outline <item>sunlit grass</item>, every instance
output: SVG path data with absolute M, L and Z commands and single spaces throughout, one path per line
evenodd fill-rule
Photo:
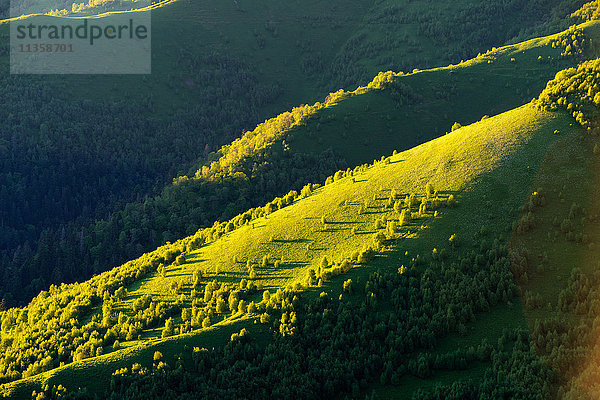
M 395 219 L 394 210 L 384 209 L 385 201 L 393 189 L 402 197 L 410 192 L 423 197 L 428 182 L 443 196 L 454 194 L 459 202 L 456 208 L 438 208 L 438 218 L 429 214 L 405 227 L 401 227 L 396 240 L 387 243 L 383 256 L 365 265 L 355 265 L 351 272 L 353 276 L 366 274 L 373 268 L 398 268 L 398 263 L 391 257 L 397 249 L 428 255 L 433 247 L 446 244 L 451 233 L 458 233 L 464 240 L 485 223 L 490 211 L 508 204 L 520 204 L 524 199 L 545 149 L 554 139 L 553 130 L 569 131 L 569 117 L 539 111 L 528 105 L 457 130 L 413 149 L 399 153 L 352 177 L 347 177 L 318 189 L 310 196 L 234 231 L 186 256 L 188 261 L 180 267 L 169 267 L 165 278 L 155 274 L 129 287 L 129 296 L 117 307 L 130 308 L 133 300 L 143 294 L 150 294 L 155 298 L 170 302 L 176 301 L 179 295 L 169 290 L 171 281 L 190 279 L 193 271 L 199 268 L 206 272 L 205 280 L 215 280 L 233 283 L 249 277 L 245 268 L 247 259 L 258 265 L 266 255 L 270 261 L 267 267 L 256 266 L 257 282 L 270 289 L 279 288 L 304 280 L 308 268 L 316 268 L 324 255 L 328 260 L 339 262 L 352 252 L 372 243 L 376 220 L 385 214 Z M 56 383 L 76 371 L 82 374 L 100 374 L 138 361 L 141 352 L 152 354 L 152 346 L 167 346 L 160 343 L 182 344 L 176 336 L 168 340 L 150 340 L 129 343 L 130 347 L 107 355 L 77 363 L 5 386 L 5 390 L 27 390 L 34 381 L 44 381 L 53 375 Z M 182 337 L 203 345 L 205 328 Z M 214 327 L 208 330 L 224 340 L 229 337 Z M 224 327 L 240 316 L 227 314 Z M 284 262 L 276 269 L 272 263 L 282 258 Z M 495 191 L 506 184 L 509 189 Z M 152 330 L 146 337 L 157 336 Z
M 385 216 L 390 220 L 398 220 L 397 212 L 384 206 L 393 189 L 401 199 L 413 192 L 420 198 L 424 196 L 426 184 L 431 183 L 444 201 L 451 194 L 457 198 L 459 204 L 455 209 L 440 207 L 436 218 L 432 210 L 400 230 L 384 247 L 383 255 L 366 264 L 354 264 L 350 274 L 364 276 L 375 268 L 398 268 L 400 257 L 394 252 L 429 255 L 433 247 L 447 244 L 448 237 L 455 232 L 468 242 L 482 226 L 489 223 L 491 214 L 501 212 L 503 221 L 512 219 L 511 209 L 525 201 L 540 161 L 550 143 L 556 139 L 555 130 L 565 133 L 578 129 L 570 127 L 570 119 L 564 115 L 541 112 L 528 105 L 467 126 L 410 150 L 393 155 L 365 171 L 330 184 L 317 190 L 310 196 L 234 231 L 186 256 L 186 262 L 181 266 L 168 266 L 165 278 L 154 274 L 129 287 L 129 296 L 116 306 L 127 311 L 135 299 L 147 293 L 157 300 L 176 302 L 180 294 L 170 290 L 172 281 L 189 282 L 195 270 L 202 270 L 204 281 L 214 280 L 236 284 L 243 278 L 262 283 L 262 288 L 273 290 L 304 281 L 309 268 L 317 269 L 323 258 L 339 263 L 353 253 L 373 244 L 373 235 L 378 231 L 375 221 Z M 25 393 L 33 382 L 58 382 L 75 371 L 85 380 L 101 374 L 105 378 L 95 386 L 101 388 L 110 372 L 150 355 L 157 348 L 165 348 L 167 353 L 176 353 L 187 340 L 209 345 L 221 343 L 228 339 L 227 330 L 220 331 L 223 326 L 236 330 L 248 320 L 238 321 L 239 315 L 223 314 L 217 326 L 166 340 L 149 340 L 159 335 L 160 327 L 148 330 L 142 336 L 143 340 L 124 343 L 125 349 L 70 365 L 6 386 L 6 390 L 17 388 Z M 342 103 L 333 112 L 353 109 L 357 115 L 363 106 L 377 103 L 373 94 Z M 378 146 L 387 147 L 382 153 L 389 156 L 391 152 L 389 141 L 375 135 L 368 136 L 365 131 L 350 131 L 348 138 L 356 140 L 362 134 Z M 301 129 L 292 133 L 300 146 L 323 146 L 300 134 Z M 324 129 L 323 141 L 332 140 L 340 130 Z M 249 261 L 255 265 L 256 277 L 251 278 L 245 264 Z M 393 122 L 370 115 L 371 121 L 393 126 Z M 351 140 L 340 139 L 338 134 L 337 140 L 341 148 L 353 146 Z M 448 69 L 440 69 L 439 82 L 448 77 Z M 265 256 L 269 258 L 266 266 L 259 266 Z M 325 282 L 325 291 L 333 284 Z M 332 282 L 339 287 L 339 279 Z M 449 67 L 458 71 L 462 67 Z M 491 98 L 494 93 L 484 93 Z M 350 121 L 350 126 L 359 126 Z

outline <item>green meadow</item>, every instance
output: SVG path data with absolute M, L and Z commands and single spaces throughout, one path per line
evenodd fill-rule
M 63 97 L 97 101 L 124 92 L 126 101 L 140 103 L 148 92 L 155 95 L 149 114 L 169 118 L 206 93 L 200 82 L 209 75 L 199 54 L 221 52 L 256 70 L 255 82 L 276 82 L 279 94 L 254 110 L 257 121 L 299 104 L 307 103 L 267 121 L 208 155 L 206 160 L 187 164 L 161 193 L 130 204 L 79 237 L 80 248 L 107 259 L 113 249 L 132 248 L 136 236 L 164 245 L 147 252 L 140 244 L 129 261 L 111 269 L 97 267 L 86 281 L 49 286 L 24 306 L 0 311 L 0 395 L 9 398 L 178 397 L 219 398 L 391 398 L 406 399 L 473 398 L 594 398 L 596 385 L 600 274 L 596 257 L 600 236 L 597 197 L 599 141 L 596 120 L 600 96 L 600 63 L 596 59 L 600 25 L 592 20 L 559 33 L 483 51 L 477 57 L 444 67 L 376 75 L 384 64 L 398 65 L 396 57 L 413 53 L 413 64 L 439 62 L 436 42 L 415 43 L 409 37 L 447 32 L 437 26 L 401 24 L 402 17 L 426 9 L 423 2 L 324 3 L 320 2 L 193 2 L 181 0 L 153 9 L 153 76 L 54 77 L 43 83 Z M 331 82 L 343 84 L 368 72 L 374 79 L 322 97 Z M 357 51 L 346 59 L 360 58 L 353 69 L 335 71 L 336 64 L 352 45 Z M 431 13 L 472 9 L 476 2 L 459 1 L 454 9 L 442 1 Z M 399 24 L 404 39 L 393 45 L 384 24 Z M 160 239 L 141 225 L 173 230 Z M 185 51 L 175 45 L 183 37 L 190 42 Z

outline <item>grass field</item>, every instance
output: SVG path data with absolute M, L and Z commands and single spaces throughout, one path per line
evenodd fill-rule
M 350 167 L 370 161 L 394 149 L 402 151 L 435 138 L 451 130 L 454 121 L 466 126 L 488 116 L 496 115 L 526 103 L 538 94 L 558 71 L 572 64 L 574 59 L 560 56 L 561 49 L 550 46 L 558 34 L 496 49 L 479 57 L 460 64 L 426 70 L 398 76 L 394 80 L 394 87 L 388 90 L 376 90 L 355 96 L 319 111 L 305 123 L 293 128 L 289 134 L 284 135 L 286 146 L 291 152 L 308 153 L 319 153 L 328 148 L 343 156 Z M 582 27 L 591 39 L 600 36 L 598 23 L 588 23 Z M 588 49 L 588 56 L 592 58 L 598 49 L 594 47 Z
M 339 263 L 352 252 L 372 243 L 376 220 L 386 215 L 390 221 L 398 218 L 394 211 L 383 206 L 392 189 L 402 195 L 413 193 L 423 197 L 426 183 L 432 183 L 442 197 L 453 193 L 458 200 L 457 208 L 441 208 L 436 218 L 431 212 L 399 230 L 396 236 L 374 260 L 365 265 L 356 265 L 346 276 L 361 280 L 373 269 L 396 269 L 405 259 L 418 254 L 425 256 L 435 247 L 445 247 L 451 233 L 457 233 L 465 250 L 477 240 L 480 227 L 492 219 L 494 223 L 490 234 L 508 234 L 517 209 L 525 200 L 547 147 L 558 137 L 552 133 L 556 130 L 566 133 L 571 130 L 569 117 L 540 112 L 527 105 L 520 108 L 457 130 L 449 134 L 405 152 L 399 153 L 359 174 L 336 181 L 319 189 L 308 197 L 234 231 L 186 256 L 186 264 L 169 268 L 165 277 L 154 275 L 130 286 L 128 297 L 118 307 L 127 310 L 135 299 L 144 294 L 169 302 L 177 301 L 178 295 L 169 289 L 171 282 L 191 279 L 193 271 L 199 268 L 205 271 L 205 279 L 232 283 L 248 277 L 246 260 L 256 264 L 257 280 L 267 289 L 281 288 L 303 279 L 309 267 L 316 268 L 323 256 Z M 21 396 L 41 382 L 67 382 L 81 384 L 86 376 L 107 375 L 97 372 L 114 370 L 150 355 L 156 348 L 170 357 L 190 341 L 204 347 L 222 343 L 232 332 L 241 329 L 239 314 L 223 314 L 224 321 L 216 327 L 169 339 L 124 343 L 125 349 L 3 386 L 4 393 Z M 449 338 L 439 344 L 442 352 L 471 343 L 478 344 L 481 339 L 481 332 L 498 331 L 500 318 L 502 327 L 523 325 L 522 312 L 499 309 L 484 317 L 472 327 L 473 336 Z M 336 293 L 344 276 L 325 284 L 324 289 Z M 266 267 L 257 266 L 265 255 L 271 260 Z M 453 374 L 441 373 L 440 382 L 451 379 Z M 363 213 L 356 212 L 366 200 L 368 204 Z M 283 259 L 277 269 L 270 263 Z M 97 380 L 94 387 L 100 389 L 102 380 Z M 250 331 L 264 328 L 250 327 Z M 149 331 L 145 337 L 155 336 Z M 321 223 L 325 215 L 327 224 Z
M 548 253 L 542 269 L 520 288 L 540 293 L 550 308 L 527 313 L 519 303 L 493 309 L 468 327 L 468 335 L 452 335 L 440 341 L 435 350 L 441 354 L 480 343 L 483 337 L 498 338 L 503 328 L 521 327 L 556 306 L 556 294 L 575 263 L 596 268 L 593 248 L 600 238 L 591 216 L 580 224 L 577 231 L 588 236 L 579 242 L 566 239 L 552 219 L 559 217 L 566 218 L 574 201 L 587 210 L 595 208 L 598 159 L 594 154 L 595 139 L 586 137 L 566 113 L 539 112 L 530 104 L 506 111 L 538 94 L 547 80 L 574 60 L 560 57 L 561 50 L 550 47 L 553 36 L 499 49 L 460 65 L 423 71 L 396 78 L 396 90 L 375 91 L 353 97 L 323 111 L 303 125 L 293 129 L 286 138 L 292 151 L 309 152 L 328 147 L 337 148 L 353 166 L 365 162 L 366 155 L 380 160 L 372 166 L 317 189 L 314 193 L 288 206 L 249 223 L 196 250 L 186 253 L 183 265 L 168 266 L 164 277 L 155 272 L 129 285 L 127 297 L 115 306 L 128 314 L 135 300 L 144 295 L 169 303 L 176 303 L 181 295 L 171 284 L 183 285 L 186 296 L 195 271 L 202 270 L 204 282 L 214 281 L 238 285 L 242 279 L 249 279 L 272 291 L 304 282 L 310 268 L 318 271 L 324 257 L 337 265 L 374 243 L 373 237 L 390 221 L 400 225 L 399 213 L 386 204 L 394 191 L 400 200 L 413 193 L 419 202 L 425 195 L 426 184 L 432 184 L 444 204 L 451 195 L 459 202 L 456 207 L 440 207 L 416 216 L 410 224 L 398 227 L 371 262 L 354 264 L 347 273 L 323 283 L 323 288 L 307 288 L 310 296 L 325 290 L 338 295 L 343 279 L 364 280 L 373 270 L 394 271 L 417 255 L 428 258 L 434 249 L 447 248 L 449 236 L 456 234 L 460 242 L 459 252 L 476 247 L 482 236 L 510 238 L 511 247 L 524 248 L 534 254 L 545 252 L 548 240 L 556 244 Z M 160 340 L 161 327 L 144 331 L 140 339 L 122 343 L 123 349 L 74 363 L 38 375 L 0 386 L 3 394 L 26 399 L 40 385 L 62 383 L 70 387 L 85 386 L 94 393 L 105 389 L 114 370 L 136 363 L 150 364 L 155 350 L 174 360 L 185 346 L 215 347 L 227 342 L 232 334 L 246 327 L 256 337 L 267 337 L 267 327 L 254 323 L 257 317 L 228 312 L 218 314 L 212 327 Z M 512 228 L 529 196 L 541 187 L 549 203 L 536 213 L 537 225 L 533 231 L 517 235 Z M 454 371 L 437 371 L 431 379 L 403 381 L 402 389 L 376 386 L 372 388 L 382 396 L 409 396 L 418 388 L 451 382 L 460 376 Z M 232 38 L 221 32 L 227 43 L 251 50 L 251 36 Z M 486 366 L 477 364 L 459 378 L 480 378 Z M 587 34 L 598 38 L 598 25 L 586 24 Z M 466 125 L 444 135 L 455 120 Z M 97 94 L 107 89 L 105 83 L 91 89 Z M 251 265 L 257 276 L 251 277 L 247 265 Z M 89 316 L 102 314 L 99 306 Z M 208 26 L 218 30 L 218 20 Z M 310 98 L 308 91 L 295 93 Z M 285 15 L 286 5 L 276 11 Z M 269 74 L 284 73 L 273 69 Z
M 571 273 L 577 267 L 585 274 L 594 274 L 598 269 L 597 246 L 600 240 L 600 233 L 595 222 L 598 217 L 598 157 L 594 150 L 598 138 L 577 134 L 563 137 L 552 145 L 547 153 L 536 177 L 534 187 L 541 190 L 546 200 L 545 205 L 534 211 L 535 221 L 534 227 L 528 232 L 512 234 L 510 241 L 513 248 L 527 252 L 531 268 L 535 272 L 529 274 L 528 279 L 519 281 L 522 291 L 541 296 L 539 306 L 528 308 L 525 313 L 531 327 L 539 318 L 561 315 L 568 318 L 579 318 L 571 313 L 560 313 L 558 293 L 567 287 Z M 572 220 L 573 226 L 568 232 L 560 226 L 566 220 Z
M 197 169 L 209 154 L 266 118 L 298 104 L 322 100 L 331 88 L 319 81 L 329 68 L 327 83 L 335 82 L 337 74 L 351 81 L 346 86 L 352 88 L 365 83 L 385 65 L 395 69 L 399 63 L 380 60 L 369 66 L 373 56 L 363 50 L 391 46 L 381 52 L 399 61 L 407 51 L 413 59 L 421 56 L 413 50 L 418 46 L 437 52 L 423 65 L 438 65 L 441 48 L 415 36 L 420 28 L 379 19 L 380 9 L 370 3 L 308 3 L 263 1 L 259 3 L 188 2 L 180 0 L 152 10 L 153 60 L 152 75 L 110 75 L 4 76 L 5 84 L 20 89 L 11 90 L 4 115 L 33 120 L 16 136 L 5 130 L 2 143 L 15 143 L 14 137 L 22 138 L 20 151 L 29 154 L 35 149 L 44 149 L 52 160 L 89 153 L 100 182 L 113 181 L 103 174 L 118 176 L 128 183 L 119 185 L 120 191 L 110 190 L 104 184 L 98 185 L 99 196 L 91 196 L 79 181 L 73 184 L 72 197 L 88 203 L 90 219 L 76 206 L 64 216 L 53 210 L 41 185 L 24 186 L 32 202 L 20 202 L 19 213 L 27 217 L 33 213 L 27 206 L 38 201 L 44 206 L 34 209 L 40 220 L 53 219 L 54 226 L 68 223 L 82 215 L 82 229 L 94 229 L 89 220 L 105 217 L 123 202 L 155 195 L 176 176 Z M 332 147 L 349 167 L 369 161 L 394 149 L 401 151 L 441 135 L 457 121 L 464 125 L 518 106 L 530 100 L 555 73 L 575 60 L 558 56 L 562 50 L 549 47 L 547 38 L 504 49 L 464 65 L 414 74 L 399 79 L 400 89 L 386 93 L 370 93 L 331 109 L 298 138 L 298 150 L 321 154 L 322 150 Z M 231 216 L 222 211 L 175 227 L 156 227 L 166 234 L 152 242 L 128 243 L 111 252 L 112 257 L 96 257 L 91 249 L 84 249 L 94 264 L 81 269 L 73 258 L 65 262 L 66 280 L 87 279 L 90 271 L 101 272 L 166 242 L 190 234 L 196 226 Z M 56 157 L 38 134 L 39 124 L 29 107 L 46 112 L 48 118 L 75 110 L 81 121 L 75 128 L 67 118 L 56 118 L 46 140 L 61 143 L 61 157 Z M 9 260 L 21 241 L 28 239 L 34 249 L 44 227 L 35 223 L 33 231 L 17 223 L 10 225 Z M 24 286 L 30 288 L 15 301 L 25 301 L 50 283 L 60 282 L 49 273 L 42 277 L 28 265 Z M 58 103 L 56 112 L 20 97 L 21 92 L 39 91 Z M 49 182 L 35 156 L 18 165 L 19 172 Z M 8 46 L 3 46 L 0 59 L 0 71 L 8 71 Z M 367 58 L 361 78 L 351 79 L 353 66 L 360 64 Z M 113 120 L 104 118 L 106 105 L 123 114 Z M 435 12 L 445 15 L 452 9 L 450 2 L 441 2 Z M 0 24 L 0 35 L 4 44 L 8 44 L 8 24 Z M 423 3 L 409 3 L 409 14 L 423 11 Z M 79 134 L 89 130 L 105 131 L 109 136 Z M 476 2 L 462 1 L 457 10 L 472 7 Z M 84 160 L 76 168 L 83 171 L 90 163 Z M 88 115 L 98 121 L 90 125 L 84 122 Z M 398 26 L 411 32 L 394 32 Z M 41 269 L 56 268 L 49 263 Z M 357 41 L 367 31 L 365 41 Z M 352 54 L 351 62 L 342 57 Z M 274 190 L 265 197 L 278 195 Z M 191 38 L 183 44 L 181 37 Z M 115 247 L 104 243 L 101 248 Z

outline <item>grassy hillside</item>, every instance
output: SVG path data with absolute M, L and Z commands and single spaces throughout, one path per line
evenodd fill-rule
M 97 260 L 105 249 L 85 249 L 75 258 L 72 251 L 90 242 L 80 234 L 95 219 L 105 219 L 124 210 L 122 205 L 156 193 L 174 177 L 205 160 L 207 155 L 264 119 L 303 102 L 313 102 L 341 86 L 352 89 L 384 69 L 407 70 L 446 63 L 450 53 L 453 63 L 508 40 L 523 26 L 533 27 L 548 18 L 563 17 L 580 3 L 551 0 L 534 7 L 523 1 L 513 8 L 498 4 L 479 6 L 470 2 L 437 2 L 425 8 L 422 2 L 286 2 L 237 3 L 176 1 L 153 10 L 153 74 L 148 76 L 88 76 L 84 75 L 34 76 L 8 76 L 8 24 L 0 24 L 2 43 L 0 70 L 5 72 L 0 83 L 6 94 L 0 107 L 0 119 L 8 122 L 0 141 L 2 168 L 0 201 L 5 214 L 1 230 L 3 282 L 12 282 L 4 287 L 26 287 L 13 301 L 4 293 L 9 303 L 26 300 L 49 284 L 86 278 L 155 247 L 166 240 L 183 236 L 181 229 L 167 228 L 149 234 L 149 247 L 135 236 L 126 237 L 109 259 Z M 460 50 L 460 56 L 435 45 L 434 38 L 448 36 L 439 30 L 449 34 Z M 419 24 L 403 24 L 383 19 L 388 9 L 391 15 L 419 15 Z M 457 23 L 463 14 L 476 11 L 480 17 L 474 26 Z M 48 252 L 46 246 L 58 238 L 71 237 L 56 253 Z M 509 21 L 517 15 L 519 23 L 495 23 L 497 14 Z M 260 204 L 265 198 L 253 199 L 247 206 Z M 305 182 L 314 176 L 304 176 Z M 206 218 L 212 223 L 213 214 Z
M 189 246 L 195 239 L 185 240 L 183 257 L 160 273 L 154 272 L 126 284 L 127 294 L 105 297 L 104 307 L 93 306 L 82 321 L 97 313 L 99 322 L 107 303 L 112 303 L 113 311 L 131 315 L 132 305 L 144 295 L 150 295 L 153 302 L 162 302 L 180 308 L 194 310 L 191 327 L 174 314 L 175 333 L 180 323 L 184 331 L 193 327 L 196 312 L 208 316 L 211 323 L 236 324 L 234 330 L 246 326 L 254 337 L 261 336 L 254 326 L 235 321 L 242 315 L 253 318 L 269 313 L 269 303 L 251 290 L 239 293 L 246 302 L 254 301 L 256 305 L 250 310 L 231 311 L 227 304 L 222 311 L 209 298 L 205 304 L 196 292 L 209 286 L 228 296 L 245 279 L 271 292 L 298 283 L 296 290 L 322 284 L 321 290 L 337 297 L 343 279 L 364 283 L 372 271 L 397 273 L 402 264 L 409 266 L 417 254 L 429 262 L 433 247 L 449 254 L 450 259 L 463 255 L 481 241 L 481 236 L 506 237 L 517 209 L 526 199 L 537 170 L 549 144 L 556 140 L 555 129 L 565 133 L 579 128 L 572 128 L 568 117 L 537 111 L 529 105 L 460 129 L 428 143 L 384 159 L 372 167 L 356 169 L 352 174 L 328 184 L 289 206 L 255 219 L 195 250 Z M 36 382 L 80 386 L 93 371 L 113 370 L 138 361 L 136 354 L 150 354 L 156 349 L 171 356 L 181 349 L 187 335 L 177 347 L 171 339 L 147 342 L 163 330 L 151 327 L 140 332 L 139 340 L 121 342 L 125 348 L 89 361 L 77 362 L 57 370 L 3 386 L 6 393 L 30 393 Z M 427 182 L 437 190 L 426 203 L 429 209 L 419 213 L 416 206 L 412 206 L 412 222 L 402 225 L 399 219 L 405 195 L 414 194 L 419 205 L 424 200 Z M 73 286 L 73 294 L 106 285 L 110 276 L 117 277 L 116 272 L 103 274 L 90 283 Z M 40 297 L 33 303 L 42 309 L 67 288 Z M 109 375 L 95 375 L 90 390 L 107 386 Z M 522 314 L 513 312 L 513 322 L 503 321 L 503 326 L 522 326 Z M 194 331 L 193 345 L 207 347 L 202 338 L 204 330 Z M 451 194 L 458 202 L 455 207 L 436 207 L 436 199 L 445 204 Z M 455 233 L 461 243 L 455 250 L 449 249 L 448 238 Z M 394 190 L 400 205 L 386 206 Z M 484 318 L 494 331 L 500 333 L 494 318 Z M 455 350 L 452 340 L 464 341 L 457 338 L 447 341 L 445 352 Z M 505 304 L 491 310 L 506 316 Z M 343 277 L 336 278 L 337 270 L 349 270 Z M 221 338 L 220 344 L 229 340 L 229 329 Z M 200 283 L 195 281 L 198 270 L 201 274 Z M 311 283 L 310 268 L 316 277 Z M 103 346 L 105 352 L 111 352 L 111 347 Z M 481 226 L 490 226 L 485 234 Z M 384 236 L 373 240 L 378 232 Z M 422 274 L 419 267 L 413 273 Z M 249 260 L 251 272 L 246 266 Z
M 306 8 L 298 4 L 282 5 L 267 1 L 273 8 L 271 17 L 290 15 L 309 20 L 316 15 L 339 18 L 344 24 L 338 31 L 322 25 L 313 28 L 294 26 L 281 32 L 272 49 L 261 53 L 258 46 L 260 36 L 271 35 L 265 26 L 270 17 L 264 14 L 265 6 L 236 8 L 234 3 L 210 2 L 178 2 L 153 11 L 153 75 L 90 75 L 12 76 L 8 74 L 8 24 L 0 24 L 2 43 L 0 66 L 3 92 L 1 118 L 6 124 L 0 143 L 2 158 L 2 209 L 5 214 L 1 230 L 4 271 L 11 271 L 6 278 L 24 288 L 39 276 L 45 281 L 32 284 L 23 300 L 49 283 L 78 278 L 74 260 L 64 260 L 65 270 L 53 275 L 52 266 L 36 255 L 50 237 L 68 228 L 69 223 L 79 229 L 122 209 L 122 203 L 141 199 L 159 189 L 222 145 L 238 137 L 243 131 L 290 105 L 322 96 L 310 77 L 297 69 L 298 61 L 283 66 L 283 58 L 275 57 L 276 51 L 291 56 L 289 43 L 299 37 L 299 30 L 304 29 L 307 35 L 322 38 L 316 45 L 325 54 L 340 43 L 362 16 L 356 12 L 360 5 L 342 10 L 341 3 L 325 5 L 317 2 Z M 99 268 L 89 259 L 84 262 L 87 276 Z M 120 257 L 109 263 L 115 265 L 125 260 Z M 126 258 L 141 254 L 137 249 Z M 251 58 L 247 56 L 252 49 L 257 50 Z M 277 74 L 268 68 L 278 67 Z M 182 43 L 181 37 L 191 38 Z
M 55 286 L 37 296 L 27 307 L 0 312 L 0 377 L 2 394 L 23 399 L 35 391 L 54 397 L 83 385 L 90 393 L 121 398 L 176 396 L 186 393 L 203 397 L 329 397 L 333 396 L 419 398 L 541 397 L 578 398 L 595 395 L 597 313 L 595 259 L 597 206 L 594 202 L 597 153 L 597 60 L 558 73 L 534 103 L 488 117 L 532 96 L 556 70 L 595 54 L 596 23 L 588 23 L 579 29 L 492 51 L 461 65 L 408 74 L 381 73 L 367 88 L 332 94 L 323 104 L 298 108 L 256 128 L 211 157 L 213 161 L 188 177 L 179 178 L 162 196 L 125 210 L 123 230 L 99 222 L 99 232 L 145 234 L 136 219 L 155 225 L 146 212 L 158 221 L 177 219 L 194 228 L 190 212 L 199 191 L 219 188 L 218 213 L 223 199 L 257 199 L 294 162 L 296 185 L 306 176 L 300 161 L 320 162 L 332 153 L 344 168 L 327 178 L 324 186 L 310 185 L 214 225 L 79 284 Z M 414 139 L 399 132 L 423 133 L 414 144 L 448 131 L 456 115 L 465 126 L 453 125 L 452 132 L 405 151 Z M 94 253 L 106 252 L 99 244 L 93 245 Z M 313 173 L 324 174 L 335 162 Z M 222 213 L 235 214 L 234 205 Z M 360 164 L 376 157 L 373 165 Z
M 382 73 L 369 85 L 351 93 L 345 92 L 332 94 L 322 103 L 301 107 L 290 113 L 284 113 L 251 131 L 211 156 L 211 162 L 165 189 L 161 195 L 128 205 L 105 221 L 101 221 L 82 230 L 79 225 L 72 225 L 64 232 L 58 231 L 45 234 L 36 255 L 26 269 L 34 277 L 48 280 L 74 276 L 84 279 L 94 271 L 100 271 L 136 256 L 161 244 L 193 233 L 201 226 L 210 226 L 217 219 L 223 221 L 248 208 L 264 203 L 293 189 L 298 191 L 309 181 L 322 181 L 336 170 L 371 161 L 394 148 L 401 151 L 450 130 L 455 121 L 467 124 L 527 102 L 561 68 L 571 65 L 580 55 L 561 55 L 568 44 L 551 47 L 565 33 L 498 49 L 459 65 L 406 74 Z M 13 287 L 20 286 L 16 268 L 6 270 L 6 280 Z M 593 23 L 584 27 L 587 37 L 594 38 L 598 27 Z M 595 50 L 594 46 L 585 46 L 585 55 L 593 55 Z M 36 287 L 43 288 L 45 283 L 38 279 Z M 51 245 L 57 241 L 65 244 L 59 248 Z M 293 117 L 295 121 L 291 127 L 287 120 Z M 82 260 L 88 269 L 81 269 Z
M 364 81 L 379 71 L 391 70 L 408 72 L 416 68 L 428 68 L 469 59 L 493 46 L 503 44 L 521 42 L 530 38 L 560 32 L 574 22 L 564 17 L 584 3 L 584 1 L 544 1 L 482 2 L 466 0 L 456 1 L 422 2 L 389 0 L 376 1 L 362 23 L 336 56 L 324 79 L 327 88 L 332 89 L 339 87 L 352 88 L 357 80 Z M 334 69 L 342 69 L 337 74 Z
M 201 226 L 210 226 L 216 219 L 224 221 L 247 208 L 264 203 L 293 189 L 300 190 L 307 181 L 322 181 L 336 170 L 368 162 L 393 149 L 403 150 L 450 130 L 455 121 L 466 124 L 526 102 L 562 67 L 571 65 L 574 56 L 561 56 L 567 44 L 554 48 L 550 45 L 565 33 L 499 49 L 460 65 L 403 75 L 389 73 L 378 76 L 372 84 L 353 93 L 338 93 L 313 107 L 301 107 L 290 113 L 285 113 L 244 135 L 243 139 L 224 147 L 210 158 L 214 161 L 165 189 L 161 195 L 128 205 L 108 219 L 87 227 L 83 233 L 78 225 L 70 226 L 65 233 L 58 231 L 44 236 L 33 268 L 26 268 L 35 277 L 77 276 L 83 279 L 89 276 L 90 270 L 81 270 L 81 259 L 91 270 L 100 271 L 168 241 L 192 234 Z M 596 37 L 597 25 L 591 24 L 584 28 L 590 38 Z M 7 269 L 5 282 L 16 282 L 14 269 Z M 286 119 L 294 115 L 301 115 L 290 128 Z M 57 249 L 52 243 L 59 240 L 67 244 Z M 594 46 L 586 48 L 586 54 L 594 54 Z M 351 98 L 341 101 L 331 101 L 335 98 L 344 99 L 353 94 Z M 55 247 L 53 256 L 45 249 Z

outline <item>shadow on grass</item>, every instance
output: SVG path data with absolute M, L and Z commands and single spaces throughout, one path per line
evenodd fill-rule
M 361 230 L 363 231 L 358 231 L 354 234 L 358 235 L 373 234 L 377 232 L 377 230 Z
M 309 263 L 305 261 L 296 261 L 292 262 L 283 263 L 277 268 L 272 264 L 270 264 L 266 267 L 262 268 L 261 266 L 260 272 L 264 273 L 282 271 L 291 270 L 307 266 Z
M 187 256 L 186 257 L 186 264 L 192 263 L 205 261 L 206 260 L 200 259 L 200 254 L 197 252 L 194 253 Z
M 356 221 L 329 221 L 328 220 L 327 225 L 349 225 L 358 224 L 358 222 Z
M 374 207 L 369 207 L 371 210 L 368 209 L 361 214 L 366 215 L 368 215 L 385 213 L 386 212 L 385 209 L 378 208 Z
M 175 277 L 191 276 L 192 274 L 192 272 L 187 273 L 183 272 L 179 272 L 181 273 L 168 273 L 166 274 L 166 278 Z
M 309 240 L 305 238 L 300 238 L 296 239 L 275 239 L 270 243 L 290 243 L 288 244 L 295 243 L 304 243 L 309 242 Z

